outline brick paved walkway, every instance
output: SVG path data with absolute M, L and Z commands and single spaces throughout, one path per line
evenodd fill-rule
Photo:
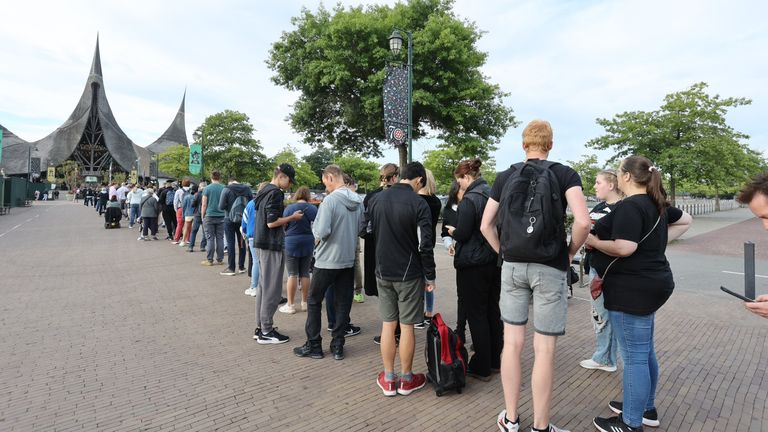
M 220 267 L 200 267 L 201 253 L 190 254 L 165 242 L 136 242 L 136 229 L 105 230 L 92 209 L 66 202 L 48 202 L 0 216 L 0 431 L 73 430 L 249 430 L 444 431 L 495 430 L 494 421 L 503 404 L 500 381 L 485 383 L 471 380 L 464 394 L 438 397 L 429 388 L 407 397 L 384 398 L 373 381 L 381 365 L 377 346 L 371 342 L 379 327 L 375 298 L 353 306 L 352 318 L 364 333 L 347 341 L 345 361 L 300 359 L 293 356 L 291 348 L 302 343 L 305 314 L 277 315 L 275 324 L 293 339 L 287 345 L 259 346 L 253 340 L 253 300 L 241 293 L 247 286 L 246 277 L 219 277 Z M 679 282 L 675 295 L 658 314 L 656 341 L 662 373 L 657 396 L 663 431 L 768 430 L 768 322 L 746 313 L 737 300 Z M 621 375 L 581 369 L 577 363 L 590 355 L 594 347 L 586 289 L 578 289 L 569 307 L 568 333 L 558 345 L 553 422 L 572 431 L 592 431 L 591 417 L 610 414 L 606 403 L 621 396 Z M 437 307 L 452 323 L 455 318 L 453 271 L 449 258 L 439 251 Z M 522 394 L 521 419 L 526 431 L 532 421 L 531 389 L 526 381 Z M 423 331 L 418 331 L 415 369 L 423 372 Z M 698 260 L 696 248 L 688 248 L 683 240 L 679 258 Z M 530 375 L 532 351 L 525 353 L 524 376 Z M 767 236 L 753 223 L 753 236 Z M 705 267 L 683 271 L 708 272 Z M 727 239 L 727 227 L 718 234 Z

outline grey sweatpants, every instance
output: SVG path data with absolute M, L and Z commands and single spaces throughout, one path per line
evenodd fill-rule
M 255 299 L 255 315 L 256 323 L 261 329 L 263 333 L 267 333 L 273 330 L 273 318 L 282 296 L 282 284 L 284 272 L 284 255 L 283 251 L 276 251 L 256 248 L 260 265 L 260 276 Z

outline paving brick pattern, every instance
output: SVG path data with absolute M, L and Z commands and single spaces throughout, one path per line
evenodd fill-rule
M 189 253 L 165 241 L 137 242 L 137 229 L 106 230 L 92 209 L 66 202 L 47 202 L 0 217 L 0 431 L 59 431 L 82 430 L 139 431 L 173 430 L 358 431 L 491 431 L 504 402 L 498 377 L 488 384 L 470 379 L 464 394 L 437 397 L 429 387 L 408 397 L 383 398 L 374 381 L 381 364 L 378 347 L 371 342 L 380 327 L 375 297 L 353 306 L 352 321 L 363 328 L 362 334 L 348 339 L 344 361 L 299 359 L 290 352 L 303 342 L 304 313 L 276 315 L 276 325 L 293 339 L 286 345 L 260 346 L 253 339 L 253 299 L 242 294 L 248 283 L 244 276 L 219 277 L 220 267 L 201 267 L 202 253 Z M 657 399 L 662 425 L 659 431 L 768 431 L 768 321 L 753 316 L 727 296 L 699 295 L 690 290 L 679 290 L 658 314 L 656 344 L 662 372 Z M 576 297 L 569 303 L 568 334 L 559 340 L 552 418 L 555 424 L 573 431 L 592 431 L 591 417 L 608 415 L 607 402 L 621 397 L 621 375 L 581 369 L 577 362 L 591 355 L 594 344 L 586 289 L 576 289 Z M 451 323 L 455 320 L 455 285 L 450 258 L 439 250 L 437 307 Z M 529 381 L 525 377 L 520 405 L 522 424 L 527 430 L 533 420 Z M 424 371 L 424 331 L 417 331 L 416 371 Z M 524 377 L 529 376 L 534 354 L 529 348 L 524 355 Z

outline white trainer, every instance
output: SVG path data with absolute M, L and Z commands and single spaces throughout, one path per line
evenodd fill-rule
M 594 361 L 590 358 L 591 359 L 584 360 L 580 362 L 580 366 L 586 369 L 597 370 L 602 370 L 608 372 L 614 372 L 617 370 L 617 366 L 614 365 L 612 366 L 600 364 Z
M 283 313 L 290 314 L 295 314 L 296 312 L 294 305 L 285 303 L 287 304 L 282 305 L 278 310 Z

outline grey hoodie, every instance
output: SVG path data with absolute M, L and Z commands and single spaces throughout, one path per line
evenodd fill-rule
M 340 187 L 327 196 L 320 205 L 312 230 L 317 245 L 314 252 L 315 266 L 322 269 L 335 269 L 352 268 L 354 264 L 360 226 L 363 219 L 363 205 L 361 197 L 345 187 Z

